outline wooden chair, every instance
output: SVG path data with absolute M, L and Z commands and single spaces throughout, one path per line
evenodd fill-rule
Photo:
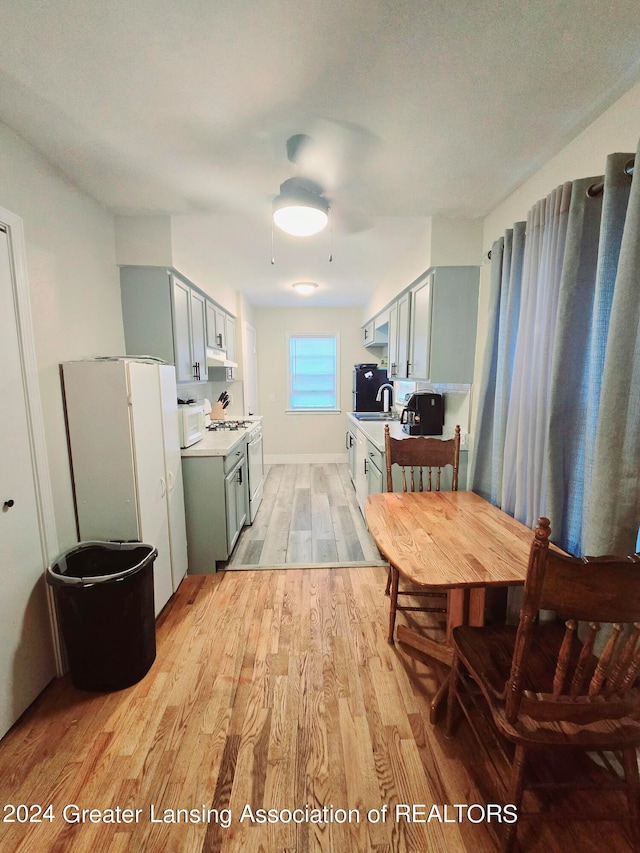
M 388 423 L 384 428 L 387 480 L 387 492 L 394 492 L 392 466 L 396 464 L 402 468 L 402 491 L 440 491 L 442 469 L 448 465 L 452 465 L 452 480 L 451 489 L 457 491 L 460 447 L 460 425 L 455 426 L 454 439 L 444 440 L 421 436 L 409 437 L 405 439 L 391 439 Z M 414 611 L 440 613 L 447 613 L 447 593 L 437 593 L 412 589 L 403 590 L 399 589 L 399 573 L 396 567 L 390 564 L 385 592 L 390 598 L 390 616 L 388 642 L 393 645 L 396 615 L 397 611 Z M 400 595 L 404 596 L 437 598 L 443 600 L 440 606 L 420 606 L 398 605 L 398 599 Z
M 610 786 L 626 788 L 632 831 L 636 845 L 640 840 L 638 830 L 640 785 L 636 749 L 640 741 L 640 556 L 588 558 L 568 558 L 549 547 L 549 520 L 541 518 L 535 531 L 530 554 L 519 626 L 487 627 L 460 626 L 453 630 L 454 653 L 447 708 L 447 735 L 451 737 L 455 707 L 459 704 L 473 728 L 483 719 L 469 710 L 473 684 L 480 687 L 479 708 L 488 710 L 495 727 L 514 747 L 513 763 L 505 794 L 505 802 L 515 804 L 520 812 L 524 788 L 553 787 L 553 783 L 525 784 L 529 753 L 538 749 L 620 752 L 625 780 L 612 776 Z M 516 838 L 516 823 L 512 823 L 504 835 L 503 850 L 510 851 Z M 552 610 L 558 614 L 556 621 L 543 623 L 538 620 L 538 610 Z M 590 811 L 584 818 L 595 819 Z M 541 817 L 539 811 L 527 816 Z M 563 821 L 573 817 L 563 813 Z

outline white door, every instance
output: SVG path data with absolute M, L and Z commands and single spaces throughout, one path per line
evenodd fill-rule
M 168 504 L 170 541 L 173 591 L 176 591 L 187 570 L 186 526 L 177 407 L 177 392 L 174 367 L 170 365 L 159 365 L 162 414 Z
M 244 402 L 245 414 L 248 416 L 258 414 L 259 409 L 258 404 L 258 385 L 257 362 L 257 341 L 255 328 L 245 322 L 245 332 L 244 339 L 245 343 L 244 356 Z
M 154 566 L 154 584 L 155 612 L 157 616 L 173 593 L 167 500 L 167 488 L 164 458 L 164 443 L 159 375 L 157 365 L 137 362 L 127 362 L 129 385 L 132 403 L 131 410 L 132 429 L 135 453 L 138 506 L 141 538 L 144 542 L 157 548 L 158 554 Z
M 43 571 L 46 559 L 42 549 L 35 484 L 17 330 L 13 283 L 7 233 L 0 231 L 0 391 L 3 402 L 0 411 L 0 736 L 4 734 L 17 718 L 55 675 L 55 665 Z

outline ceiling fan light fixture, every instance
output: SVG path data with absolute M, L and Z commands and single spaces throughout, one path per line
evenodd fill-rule
M 297 282 L 292 284 L 292 288 L 300 295 L 307 296 L 312 294 L 318 286 L 318 284 L 314 282 Z
M 273 223 L 284 232 L 293 236 L 311 236 L 320 232 L 328 224 L 329 205 L 327 201 L 322 195 L 322 189 L 314 182 L 298 178 L 291 178 L 283 183 L 280 187 L 280 193 L 273 201 Z

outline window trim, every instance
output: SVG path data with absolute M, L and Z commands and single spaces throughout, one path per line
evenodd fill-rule
M 299 331 L 299 332 L 286 332 L 287 391 L 287 404 L 286 413 L 297 415 L 302 414 L 327 415 L 333 415 L 341 413 L 340 400 L 340 331 L 315 332 Z M 293 408 L 291 404 L 292 388 L 291 355 L 291 338 L 333 338 L 335 342 L 335 407 L 313 408 L 315 407 L 303 408 L 299 407 Z

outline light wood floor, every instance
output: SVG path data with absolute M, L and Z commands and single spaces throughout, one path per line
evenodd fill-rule
M 318 464 L 270 465 L 265 480 L 264 497 L 253 524 L 243 530 L 226 569 L 269 568 L 276 566 L 304 566 L 369 565 L 382 564 L 380 555 L 368 532 L 357 503 L 347 464 Z
M 115 694 L 93 695 L 74 690 L 67 677 L 53 682 L 0 744 L 0 804 L 52 807 L 52 821 L 0 823 L 1 853 L 198 853 L 202 851 L 284 853 L 371 851 L 377 853 L 444 851 L 491 853 L 497 849 L 492 824 L 470 822 L 409 822 L 394 817 L 396 805 L 416 806 L 421 821 L 435 804 L 442 819 L 444 806 L 479 804 L 473 816 L 477 820 L 482 806 L 494 801 L 486 789 L 487 779 L 501 773 L 496 753 L 485 759 L 462 724 L 457 739 L 447 742 L 428 722 L 428 701 L 440 674 L 385 642 L 388 600 L 383 593 L 383 567 L 229 572 L 187 577 L 160 617 L 157 629 L 157 660 L 141 683 Z M 551 826 L 538 822 L 520 829 L 524 850 L 538 853 L 624 851 L 632 849 L 615 824 Z M 100 822 L 73 823 L 75 809 L 63 810 L 74 803 L 81 809 L 140 809 L 137 823 L 106 823 L 107 812 L 95 813 Z M 335 821 L 288 823 L 286 809 L 332 807 Z M 204 810 L 211 810 L 208 822 L 163 822 L 185 809 Z M 257 817 L 259 808 L 279 810 L 279 822 L 252 823 L 246 807 Z M 340 822 L 340 809 L 351 810 L 351 822 Z M 229 827 L 214 819 L 226 817 L 225 808 L 232 812 Z M 384 821 L 375 819 L 385 806 L 391 809 Z

